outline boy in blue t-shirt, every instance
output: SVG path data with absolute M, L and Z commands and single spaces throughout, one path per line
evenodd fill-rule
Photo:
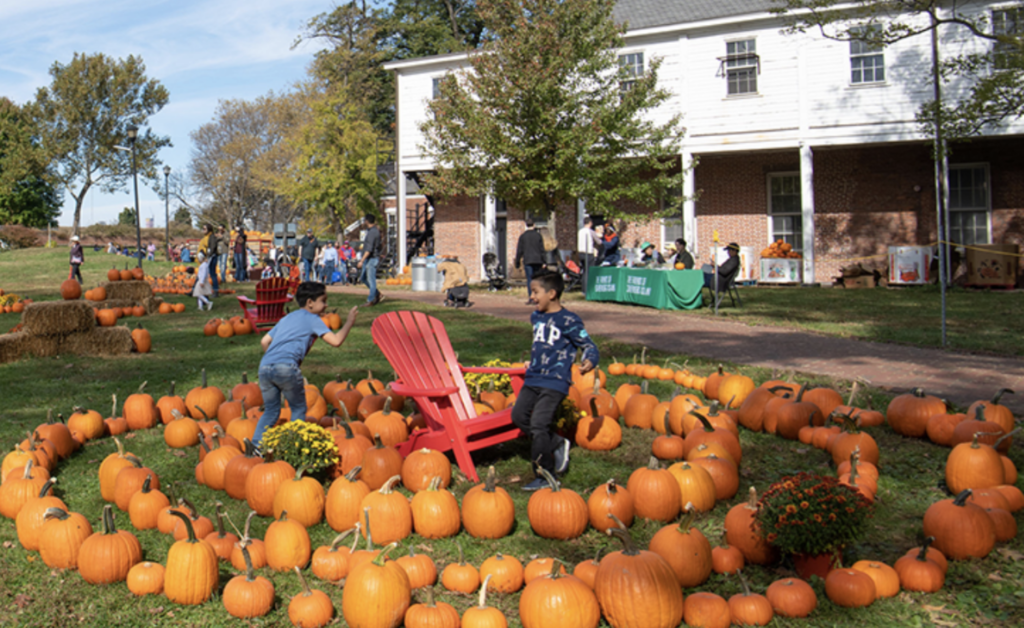
M 317 339 L 321 337 L 332 347 L 341 347 L 355 322 L 358 307 L 352 308 L 342 329 L 332 333 L 319 316 L 327 307 L 326 289 L 323 284 L 315 282 L 302 282 L 296 290 L 295 301 L 302 308 L 285 316 L 260 341 L 265 352 L 259 367 L 259 382 L 264 402 L 264 411 L 259 420 L 252 440 L 253 444 L 260 448 L 263 432 L 277 422 L 280 414 L 282 393 L 289 403 L 292 421 L 305 420 L 306 402 L 303 376 L 300 369 L 302 361 Z
M 570 441 L 554 433 L 553 427 L 557 409 L 567 394 L 572 383 L 571 369 L 578 349 L 583 349 L 580 371 L 582 375 L 595 368 L 599 360 L 599 352 L 579 316 L 563 308 L 559 300 L 565 287 L 563 278 L 557 273 L 543 273 L 533 277 L 530 286 L 530 295 L 536 305 L 531 317 L 533 336 L 530 363 L 526 371 L 524 384 L 516 400 L 511 419 L 531 440 L 531 458 L 535 471 L 538 465 L 553 475 L 564 473 L 568 466 Z M 522 488 L 527 491 L 534 491 L 549 486 L 540 474 Z

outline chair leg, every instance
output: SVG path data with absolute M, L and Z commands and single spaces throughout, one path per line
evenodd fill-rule
M 466 442 L 454 437 L 452 443 L 452 449 L 460 469 L 472 482 L 480 482 L 479 477 L 475 469 L 475 465 L 472 459 L 471 454 Z

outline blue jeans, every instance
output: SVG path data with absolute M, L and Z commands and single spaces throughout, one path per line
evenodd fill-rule
M 365 260 L 361 270 L 360 281 L 369 287 L 368 303 L 373 303 L 376 299 L 378 294 L 376 284 L 376 278 L 379 259 L 374 257 Z
M 209 265 L 210 271 L 210 275 L 212 279 L 212 284 L 213 296 L 219 296 L 219 284 L 217 271 L 218 255 L 214 254 L 210 258 Z
M 290 406 L 292 421 L 305 420 L 306 404 L 304 381 L 300 368 L 296 364 L 285 363 L 262 366 L 259 369 L 259 383 L 264 402 L 264 412 L 259 419 L 252 440 L 255 446 L 260 446 L 264 431 L 273 426 L 279 418 L 282 405 L 281 400 L 282 393 Z
M 302 281 L 312 281 L 313 260 L 304 258 L 302 258 Z
M 247 268 L 246 257 L 245 253 L 234 253 L 235 277 L 236 281 L 242 282 L 247 281 L 248 277 Z
M 334 262 L 326 262 L 323 266 L 323 279 L 322 283 L 329 285 L 333 285 L 333 275 L 335 271 Z
M 538 274 L 543 267 L 543 264 L 524 264 L 524 271 L 526 279 L 527 285 L 527 293 L 529 297 L 531 286 L 532 280 L 534 275 Z

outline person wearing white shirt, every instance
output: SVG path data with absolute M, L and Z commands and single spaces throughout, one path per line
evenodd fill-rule
M 328 242 L 325 247 L 322 253 L 323 277 L 323 283 L 329 285 L 333 285 L 333 277 L 339 258 L 338 252 L 333 242 Z
M 592 266 L 596 266 L 597 254 L 597 245 L 600 241 L 600 238 L 593 227 L 593 220 L 589 217 L 584 217 L 583 227 L 579 230 L 577 240 L 577 250 L 580 264 L 583 269 L 582 284 L 583 296 L 586 296 L 588 269 Z

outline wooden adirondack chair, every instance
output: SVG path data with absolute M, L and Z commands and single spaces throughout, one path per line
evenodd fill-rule
M 403 456 L 424 447 L 441 451 L 453 450 L 458 464 L 463 473 L 473 481 L 480 481 L 470 453 L 515 438 L 521 433 L 511 422 L 511 408 L 478 417 L 462 373 L 494 373 L 512 375 L 513 388 L 517 395 L 522 386 L 525 368 L 462 367 L 458 362 L 443 324 L 438 319 L 419 312 L 397 311 L 377 316 L 372 325 L 372 337 L 396 372 L 398 379 L 391 387 L 394 391 L 413 399 L 429 428 L 412 433 L 408 440 L 397 447 Z
M 293 295 L 298 283 L 282 277 L 273 277 L 259 281 L 256 287 L 256 300 L 242 296 L 238 296 L 238 300 L 246 318 L 250 321 L 255 331 L 263 331 L 271 329 L 279 320 L 285 316 L 285 305 L 293 300 Z

